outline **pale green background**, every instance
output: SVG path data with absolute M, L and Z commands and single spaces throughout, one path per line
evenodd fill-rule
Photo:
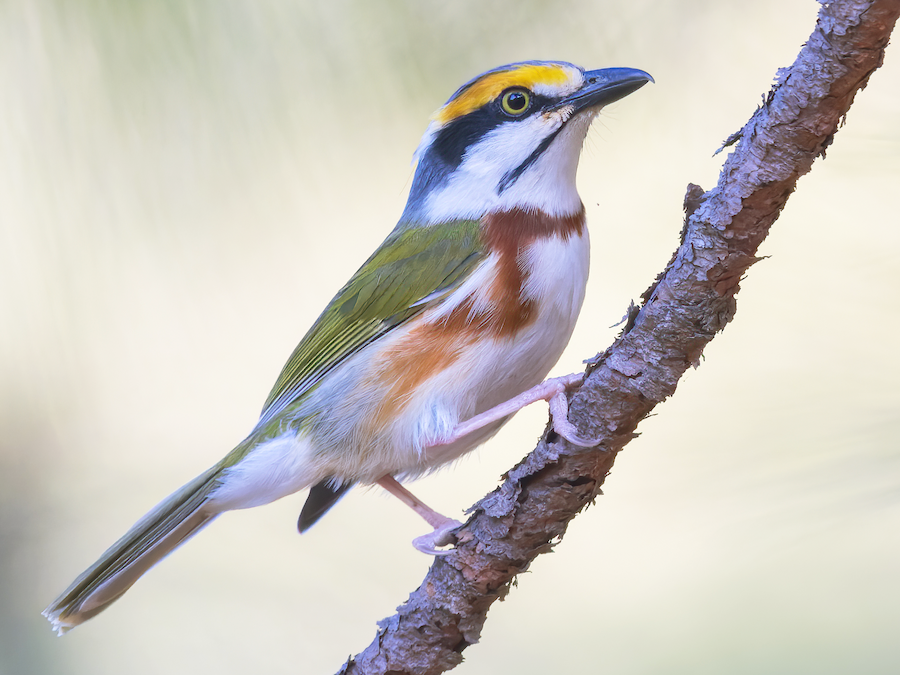
M 265 673 L 330 673 L 371 641 L 376 625 L 419 583 L 430 560 L 408 545 L 424 526 L 408 509 L 375 490 L 354 492 L 306 537 L 293 529 L 303 496 L 223 518 L 148 575 L 108 612 L 60 640 L 38 612 L 146 509 L 223 454 L 249 430 L 282 363 L 324 304 L 389 231 L 402 209 L 411 176 L 410 158 L 431 112 L 466 79 L 495 65 L 527 58 L 563 58 L 589 67 L 630 66 L 649 70 L 658 81 L 607 110 L 588 139 L 579 176 L 595 247 L 585 315 L 556 372 L 569 372 L 609 343 L 628 304 L 650 284 L 677 244 L 685 184 L 713 185 L 722 159 L 711 154 L 756 108 L 778 67 L 789 65 L 811 30 L 818 4 L 809 0 L 638 2 L 157 0 L 7 0 L 0 4 L 0 668 L 2 675 Z M 893 46 L 823 161 L 803 180 L 743 285 L 736 319 L 621 457 L 597 505 L 577 519 L 557 553 L 541 558 L 491 614 L 481 644 L 467 650 L 459 673 L 771 674 L 900 673 L 900 262 L 900 48 Z M 498 476 L 532 446 L 546 419 L 545 406 L 535 406 L 472 458 L 414 487 L 429 503 L 454 516 L 495 485 Z

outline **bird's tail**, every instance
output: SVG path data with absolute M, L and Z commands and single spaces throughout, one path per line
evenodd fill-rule
M 82 623 L 102 611 L 117 599 L 150 568 L 218 515 L 218 511 L 209 507 L 208 498 L 216 486 L 221 469 L 217 466 L 202 474 L 165 499 L 141 519 L 120 539 L 102 555 L 98 561 L 78 577 L 65 592 L 43 612 L 59 635 Z

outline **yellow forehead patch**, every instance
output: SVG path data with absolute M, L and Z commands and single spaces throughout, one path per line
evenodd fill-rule
M 502 92 L 511 87 L 523 87 L 531 90 L 540 85 L 553 86 L 566 84 L 571 78 L 564 64 L 550 63 L 541 63 L 535 64 L 525 63 L 508 70 L 493 71 L 474 81 L 434 114 L 433 119 L 442 125 L 477 110 L 495 98 Z

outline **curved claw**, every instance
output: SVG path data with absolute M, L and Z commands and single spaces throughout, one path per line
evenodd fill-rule
M 413 540 L 413 546 L 421 552 L 431 555 L 438 556 L 442 556 L 450 554 L 453 549 L 442 549 L 438 547 L 450 545 L 456 543 L 456 538 L 453 532 L 464 524 L 455 520 L 448 519 L 447 522 L 435 528 L 432 532 L 418 537 Z
M 549 406 L 553 429 L 558 435 L 574 445 L 581 447 L 590 448 L 600 445 L 602 438 L 588 438 L 580 435 L 575 427 L 568 419 L 568 405 L 565 390 L 563 390 L 554 395 L 549 401 Z
M 602 437 L 590 438 L 580 435 L 575 427 L 566 419 L 557 420 L 553 419 L 553 430 L 561 437 L 570 443 L 577 446 L 585 448 L 593 448 L 599 446 L 602 441 Z

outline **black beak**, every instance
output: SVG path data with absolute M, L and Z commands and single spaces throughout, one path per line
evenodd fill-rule
M 573 109 L 572 114 L 565 117 L 569 120 L 580 111 L 592 108 L 599 108 L 629 95 L 647 83 L 655 81 L 647 72 L 638 69 L 624 68 L 609 68 L 584 72 L 585 82 L 579 90 L 550 106 L 549 110 L 559 110 L 570 105 Z M 548 135 L 541 141 L 528 158 L 515 168 L 504 175 L 497 187 L 497 193 L 500 194 L 516 181 L 523 172 L 536 161 L 565 127 L 562 123 L 554 132 Z
M 584 72 L 585 83 L 578 91 L 558 102 L 555 108 L 559 108 L 569 105 L 574 106 L 576 112 L 589 108 L 598 108 L 619 100 L 634 92 L 649 82 L 654 82 L 652 76 L 642 70 L 630 68 L 607 68 Z

